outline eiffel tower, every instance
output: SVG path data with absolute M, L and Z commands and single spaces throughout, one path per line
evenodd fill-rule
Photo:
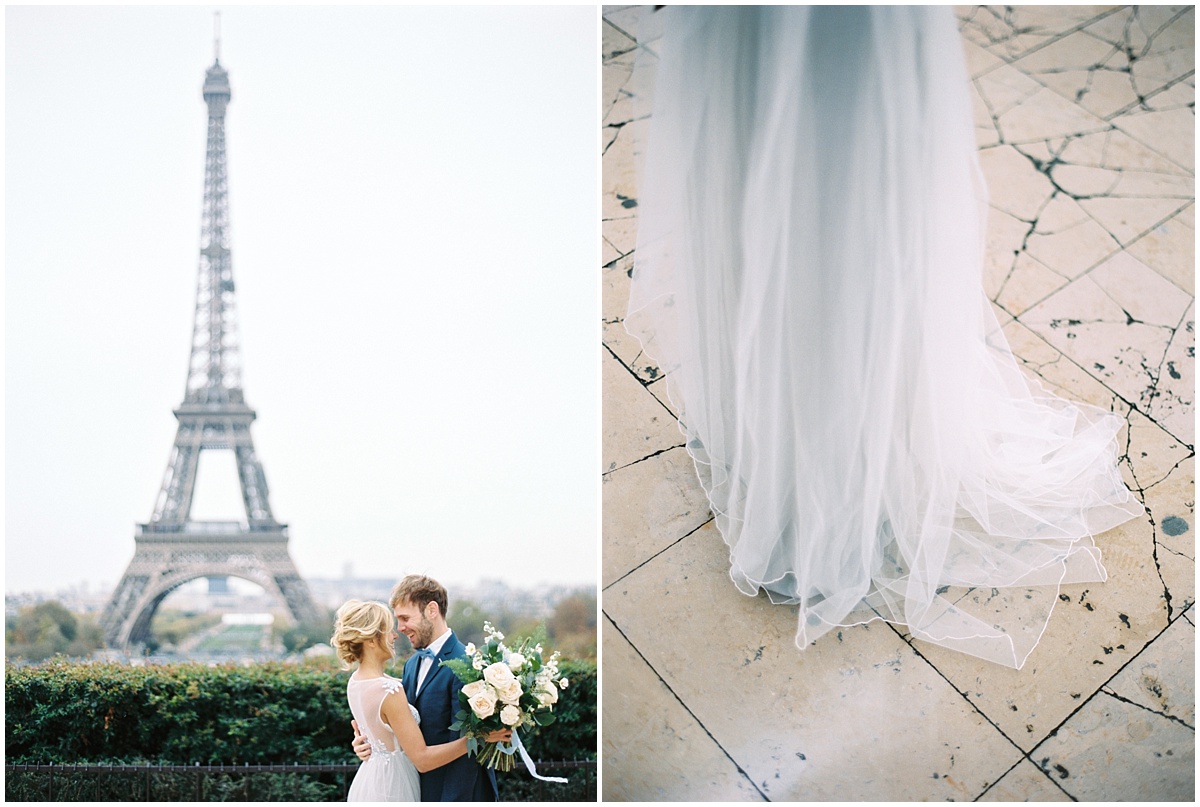
M 287 607 L 294 621 L 309 621 L 319 615 L 289 553 L 287 526 L 276 521 L 271 511 L 265 475 L 251 438 L 250 426 L 257 414 L 244 402 L 235 319 L 234 288 L 230 247 L 224 120 L 231 93 L 227 72 L 219 63 L 219 34 L 214 63 L 207 71 L 202 94 L 209 110 L 199 273 L 191 354 L 183 404 L 173 412 L 179 423 L 168 465 L 150 522 L 135 526 L 135 553 L 108 605 L 102 622 L 108 647 L 130 649 L 146 643 L 152 616 L 165 597 L 182 584 L 201 577 L 240 577 L 258 584 Z M 208 448 L 234 451 L 246 517 L 246 522 L 190 520 L 190 515 L 200 453 Z

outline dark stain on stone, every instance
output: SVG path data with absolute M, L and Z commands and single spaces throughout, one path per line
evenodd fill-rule
M 1131 628 L 1129 617 L 1125 614 L 1121 613 L 1119 616 L 1120 621 L 1124 624 L 1126 628 Z
M 1168 516 L 1163 520 L 1162 525 L 1163 532 L 1170 536 L 1177 536 L 1183 534 L 1188 531 L 1189 527 L 1188 522 L 1181 518 L 1176 516 Z
M 1015 705 L 1010 705 L 1010 709 L 1015 712 L 1016 711 L 1018 711 L 1018 707 L 1014 704 Z
M 1105 367 L 1104 365 L 1098 363 L 1094 363 L 1094 367 L 1098 370 L 1102 371 L 1106 368 Z
M 1055 764 L 1054 769 L 1059 775 L 1062 780 L 1068 778 L 1069 774 L 1068 770 L 1060 764 Z
M 1103 662 L 1099 660 L 1093 660 L 1093 665 L 1103 665 Z
M 1071 601 L 1069 595 L 1064 594 L 1060 594 L 1059 597 L 1060 600 L 1065 602 L 1069 602 Z
M 1081 698 L 1081 693 L 1071 693 L 1071 698 L 1073 699 L 1077 699 Z
M 1167 367 L 1169 375 L 1174 379 L 1180 379 L 1181 375 L 1176 369 L 1173 361 L 1167 361 Z
M 618 193 L 616 194 L 617 198 L 621 203 L 622 207 L 628 209 L 636 207 L 638 203 L 636 199 L 632 198 L 626 197 Z
M 802 761 L 806 761 L 806 757 L 804 753 L 797 752 L 795 756 L 800 760 Z
M 1111 654 L 1113 652 L 1113 648 L 1111 647 L 1102 647 L 1104 653 L 1107 655 Z
M 1087 610 L 1091 611 L 1095 610 L 1091 603 L 1085 603 L 1084 606 Z

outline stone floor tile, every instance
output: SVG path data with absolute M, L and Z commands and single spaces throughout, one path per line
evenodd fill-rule
M 996 298 L 996 302 L 1016 317 L 1068 283 L 1068 278 L 1058 274 L 1023 251 L 1017 257 L 1013 269 Z
M 1193 453 L 1192 449 L 1181 442 L 1139 411 L 1135 410 L 1128 413 L 1128 439 L 1125 445 L 1124 455 L 1135 479 L 1134 489 L 1147 490 L 1167 480 Z
M 602 266 L 606 266 L 614 262 L 621 257 L 621 253 L 614 247 L 608 239 L 602 237 L 601 242 L 601 258 Z
M 1189 171 L 1195 171 L 1195 118 L 1193 110 L 1184 108 L 1148 112 L 1137 110 L 1112 119 L 1112 125 Z
M 1070 797 L 1054 784 L 1049 777 L 1035 766 L 1027 759 L 1022 759 L 1013 770 L 1009 771 L 1004 777 L 989 788 L 977 801 L 984 802 L 1018 802 L 1071 801 Z
M 1057 32 L 1054 27 L 1046 31 L 1046 19 L 1030 16 L 1031 21 L 1036 19 L 1036 24 L 1026 26 L 1018 21 L 1023 11 L 1012 7 L 999 7 L 977 6 L 963 8 L 957 15 L 960 21 L 960 29 L 964 37 L 1004 57 L 1009 61 L 1017 58 L 1023 53 L 1053 39 Z
M 1189 174 L 1185 169 L 1119 130 L 1111 129 L 1105 132 L 1086 133 L 1071 137 L 1060 157 L 1062 161 L 1073 164 L 1178 174 Z
M 965 38 L 962 42 L 968 73 L 973 79 L 1000 65 L 1007 64 L 1003 59 Z
M 1050 393 L 1069 400 L 1090 404 L 1106 411 L 1112 411 L 1124 417 L 1130 408 L 1110 389 L 1043 339 L 1020 322 L 1015 320 L 1004 327 L 1004 332 L 1015 358 L 1042 388 Z M 1125 440 L 1119 435 L 1122 446 Z
M 1126 198 L 1149 197 L 1162 198 L 1166 197 L 1187 200 L 1194 200 L 1195 182 L 1194 177 L 1150 172 L 1121 171 L 1116 183 L 1109 192 L 1113 196 Z
M 989 208 L 987 218 L 986 245 L 983 273 L 983 284 L 985 293 L 989 300 L 994 300 L 1013 269 L 1016 257 L 1020 254 L 1027 236 L 1032 228 L 1030 223 L 1019 219 L 999 209 Z
M 629 289 L 631 273 L 634 268 L 634 256 L 626 255 L 604 268 L 601 275 L 600 313 L 601 319 L 601 339 L 619 361 L 643 383 L 650 383 L 662 377 L 662 372 L 654 359 L 642 351 L 642 342 L 625 330 L 625 311 L 629 305 Z M 668 405 L 667 409 L 674 413 L 674 407 Z
M 1123 250 L 1089 272 L 1089 277 L 1115 301 L 1131 318 L 1148 324 L 1174 328 L 1186 312 L 1191 301 L 1189 296 L 1168 282 L 1144 264 Z
M 728 551 L 711 523 L 604 591 L 605 611 L 713 737 L 771 800 L 872 799 L 899 800 L 972 799 L 1017 762 L 1021 754 L 886 625 L 878 623 L 832 632 L 802 652 L 795 647 L 796 609 L 739 594 L 728 577 Z M 679 648 L 703 648 L 701 662 Z
M 629 371 L 645 384 L 661 377 L 661 372 L 654 360 L 643 352 L 640 341 L 625 330 L 624 322 L 629 292 L 630 274 L 633 264 L 632 255 L 627 255 L 602 270 L 602 342 Z M 668 405 L 668 409 L 675 411 Z
M 1147 509 L 1155 523 L 1155 538 L 1157 546 L 1156 560 L 1163 585 L 1170 598 L 1170 616 L 1194 606 L 1196 578 L 1195 555 L 1195 533 L 1194 458 L 1188 458 L 1169 474 L 1167 479 L 1145 490 L 1143 495 Z
M 602 407 L 603 444 L 602 448 L 604 472 L 608 472 L 628 465 L 657 452 L 683 444 L 683 439 L 674 416 L 656 399 L 605 349 L 602 354 L 602 388 L 604 392 Z
M 605 60 L 602 69 L 602 122 L 606 125 L 612 125 L 627 122 L 631 116 L 612 115 L 612 110 L 627 94 L 624 89 L 631 76 L 636 50 Z
M 606 19 L 602 23 L 602 58 L 606 60 L 616 56 L 633 50 L 637 44 L 635 40 Z
M 1195 340 L 1194 301 L 1173 336 L 1165 354 L 1154 396 L 1148 407 L 1148 413 L 1168 431 L 1189 445 L 1194 445 L 1194 403 L 1195 391 L 1194 354 Z
M 640 41 L 646 41 L 653 40 L 661 30 L 661 15 L 653 13 L 653 8 L 648 6 L 604 6 L 603 17 L 621 31 L 631 38 Z
M 1125 199 L 1110 197 L 1098 197 L 1079 200 L 1082 207 L 1095 219 L 1122 245 L 1127 245 L 1171 217 L 1186 205 L 1185 200 L 1174 198 L 1141 198 L 1132 203 Z
M 629 216 L 631 212 L 637 205 L 637 180 L 636 169 L 639 128 L 644 124 L 640 122 L 632 122 L 622 126 L 612 143 L 605 151 L 602 158 L 602 219 L 615 219 Z
M 1019 317 L 1023 323 L 1079 365 L 1097 373 L 1104 383 L 1128 401 L 1147 407 L 1156 392 L 1160 367 L 1178 320 L 1170 325 L 1133 320 L 1125 308 L 1143 304 L 1149 307 L 1154 304 L 1145 294 L 1138 294 L 1138 286 L 1128 287 L 1106 277 L 1107 288 L 1101 286 L 1089 274 L 1074 281 Z M 1141 264 L 1145 272 L 1140 279 L 1155 294 L 1163 293 L 1160 285 L 1170 287 L 1172 297 L 1183 293 Z M 1190 301 L 1185 296 L 1179 317 Z
M 1183 619 L 1178 619 L 1104 687 L 1104 692 L 1179 721 L 1195 729 L 1195 627 Z
M 615 140 L 620 131 L 620 127 L 605 127 L 602 131 L 602 140 L 601 155 L 605 153 Z
M 1000 146 L 980 151 L 980 163 L 987 182 L 992 207 L 1023 221 L 1032 222 L 1050 197 L 1054 189 L 1048 178 L 1043 174 L 1023 155 L 1011 146 Z
M 1025 247 L 1028 254 L 1059 274 L 1075 279 L 1108 257 L 1119 251 L 1120 245 L 1107 230 L 1089 216 L 1078 224 L 1047 229 L 1040 216 L 1033 232 L 1029 237 Z M 1046 210 L 1056 216 L 1061 215 L 1062 205 L 1047 205 Z M 1068 199 L 1080 212 L 1087 213 L 1072 199 L 1059 193 L 1054 200 Z
M 1104 69 L 1038 73 L 1037 80 L 1055 91 L 1065 98 L 1076 103 L 1089 112 L 1106 120 L 1113 115 L 1126 110 L 1137 104 L 1139 99 L 1126 73 Z
M 1147 44 L 1146 51 L 1151 52 L 1174 49 L 1195 50 L 1195 6 L 1184 5 L 1182 6 L 1163 6 L 1137 7 L 1137 13 L 1140 22 L 1152 38 Z
M 998 117 L 1026 101 L 1039 92 L 1044 89 L 1043 85 L 1031 78 L 1025 73 L 1009 65 L 1002 65 L 989 71 L 973 82 L 991 114 Z
M 1056 185 L 1067 193 L 1075 197 L 1108 195 L 1121 179 L 1121 172 L 1110 169 L 1088 166 L 1082 166 L 1060 163 L 1051 168 L 1051 175 Z
M 1149 232 L 1128 247 L 1129 253 L 1171 281 L 1182 290 L 1194 296 L 1195 264 L 1195 241 L 1194 204 L 1190 204 L 1182 211 Z
M 683 447 L 678 447 L 603 475 L 603 533 L 605 537 L 602 586 L 606 587 L 711 519 L 707 497 L 698 480 L 693 460 Z
M 764 801 L 756 789 L 613 625 L 606 620 L 603 629 L 603 699 L 604 709 L 602 798 L 606 801 Z
M 1144 103 L 1150 110 L 1157 111 L 1193 107 L 1195 98 L 1195 87 L 1184 81 L 1180 81 L 1160 91 L 1145 98 Z
M 997 125 L 1006 143 L 1013 143 L 1043 140 L 1052 137 L 1060 137 L 1082 133 L 1104 131 L 1110 128 L 1107 122 L 1064 98 L 1052 90 L 1043 87 L 1036 93 L 1023 101 L 1017 106 L 1000 115 Z
M 1140 95 L 1146 95 L 1172 83 L 1187 75 L 1189 71 L 1194 70 L 1194 50 L 1190 48 L 1177 48 L 1159 52 L 1152 52 L 1134 61 L 1130 67 L 1134 86 Z
M 1100 692 L 1031 754 L 1032 759 L 1075 799 L 1087 801 L 1193 801 L 1195 793 L 1195 730 L 1135 705 L 1123 702 Z
M 1042 73 L 1056 74 L 1066 70 L 1087 70 L 1103 62 L 1115 49 L 1114 45 L 1100 40 L 1081 31 L 1078 31 L 1056 39 L 1045 46 L 1013 62 L 1013 67 L 1040 80 Z
M 602 234 L 617 250 L 622 255 L 626 255 L 633 251 L 636 246 L 637 224 L 636 215 L 630 215 L 622 218 L 606 219 L 602 222 Z M 636 213 L 636 209 L 630 212 Z
M 1060 192 L 1056 192 L 1047 205 L 1043 208 L 1038 217 L 1035 230 L 1038 234 L 1045 235 L 1053 234 L 1092 221 L 1088 215 L 1070 195 Z M 1112 249 L 1116 249 L 1117 245 L 1112 241 Z
M 1153 562 L 1154 542 L 1149 520 L 1143 516 L 1095 538 L 1110 578 L 1105 583 L 1064 585 L 1042 638 L 1020 671 L 989 663 L 917 640 L 912 645 L 1011 740 L 1027 751 L 1033 748 L 1167 625 L 1166 608 L 1161 596 L 1162 586 Z M 1022 595 L 1017 590 L 1004 590 L 995 594 L 993 608 L 1000 609 L 1005 601 Z

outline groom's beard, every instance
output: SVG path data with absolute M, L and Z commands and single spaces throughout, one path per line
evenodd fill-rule
M 431 622 L 422 615 L 420 622 L 417 623 L 414 629 L 415 636 L 411 639 L 414 648 L 419 649 L 428 647 L 433 638 L 433 626 Z

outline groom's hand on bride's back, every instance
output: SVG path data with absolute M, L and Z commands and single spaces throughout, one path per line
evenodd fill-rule
M 365 761 L 371 757 L 371 749 L 369 741 L 365 736 L 360 733 L 356 720 L 352 720 L 351 724 L 354 734 L 354 739 L 352 743 L 352 748 L 355 754 L 360 760 Z

